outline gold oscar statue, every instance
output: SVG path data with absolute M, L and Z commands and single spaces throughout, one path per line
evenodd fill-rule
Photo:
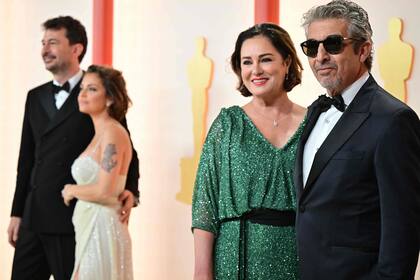
M 401 36 L 403 29 L 403 23 L 400 18 L 392 17 L 389 22 L 389 40 L 380 47 L 378 51 L 378 58 L 380 74 L 384 82 L 384 88 L 403 102 L 407 102 L 407 97 L 406 80 L 408 80 L 410 76 L 413 62 L 413 47 L 409 44 L 402 41 Z
M 205 56 L 206 39 L 202 37 L 198 37 L 196 40 L 196 51 L 194 56 L 188 63 L 188 74 L 189 84 L 192 94 L 192 109 L 193 125 L 194 151 L 192 157 L 183 157 L 180 162 L 181 168 L 181 190 L 177 193 L 176 198 L 179 201 L 190 205 L 192 201 L 192 195 L 195 178 L 201 150 L 205 137 L 207 131 L 206 126 L 208 106 L 208 89 L 211 83 L 213 66 L 211 60 Z

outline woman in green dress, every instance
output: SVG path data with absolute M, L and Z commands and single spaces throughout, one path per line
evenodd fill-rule
M 240 33 L 230 63 L 239 80 L 238 89 L 242 95 L 251 97 L 251 101 L 242 107 L 235 106 L 222 110 L 212 125 L 204 144 L 197 174 L 193 197 L 192 216 L 192 226 L 194 235 L 195 261 L 194 280 L 208 279 L 248 279 L 291 280 L 298 279 L 298 259 L 296 249 L 294 224 L 296 203 L 293 175 L 294 164 L 297 145 L 304 126 L 306 109 L 289 100 L 287 92 L 301 82 L 301 65 L 290 37 L 286 31 L 277 25 L 265 23 L 257 25 Z

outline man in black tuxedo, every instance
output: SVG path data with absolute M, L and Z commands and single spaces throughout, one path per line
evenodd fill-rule
M 414 279 L 419 252 L 420 202 L 420 121 L 413 110 L 389 94 L 376 83 L 370 72 L 372 64 L 372 32 L 366 11 L 356 4 L 345 0 L 339 0 L 313 8 L 304 15 L 304 24 L 307 40 L 301 44 L 303 52 L 308 56 L 309 63 L 316 78 L 327 91 L 329 97 L 323 95 L 308 108 L 308 121 L 298 148 L 295 173 L 295 184 L 297 189 L 298 205 L 296 226 L 300 264 L 300 279 L 327 280 Z
M 42 56 L 46 69 L 53 74 L 53 80 L 29 91 L 26 102 L 18 164 L 17 180 L 8 232 L 10 244 L 15 247 L 15 252 L 12 271 L 12 279 L 22 280 L 27 279 L 35 280 L 49 279 L 51 273 L 56 280 L 69 280 L 73 269 L 75 244 L 74 229 L 71 221 L 75 202 L 68 208 L 63 202 L 61 191 L 66 183 L 74 183 L 71 173 L 71 165 L 92 139 L 94 131 L 90 117 L 79 112 L 77 98 L 83 73 L 79 66 L 87 47 L 87 38 L 85 29 L 81 23 L 69 16 L 48 19 L 43 25 L 45 33 L 42 42 Z M 134 203 L 134 197 L 138 197 L 138 180 L 139 176 L 137 155 L 133 148 L 133 156 L 128 175 L 126 189 L 120 197 L 122 202 L 121 219 L 126 222 Z M 123 125 L 127 126 L 124 119 Z

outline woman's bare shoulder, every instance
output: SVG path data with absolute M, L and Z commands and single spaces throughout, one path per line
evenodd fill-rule
M 123 144 L 128 142 L 129 143 L 130 142 L 128 133 L 126 129 L 118 122 L 117 121 L 113 121 L 106 125 L 106 127 L 104 133 L 104 139 L 109 141 L 113 141 L 117 144 Z

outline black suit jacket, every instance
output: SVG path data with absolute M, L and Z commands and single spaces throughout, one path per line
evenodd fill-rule
M 52 82 L 48 82 L 29 91 L 26 102 L 18 164 L 16 188 L 14 196 L 11 215 L 22 217 L 22 225 L 36 232 L 73 234 L 74 230 L 71 220 L 74 208 L 75 201 L 68 207 L 64 205 L 61 192 L 65 184 L 74 182 L 71 173 L 71 164 L 88 145 L 94 134 L 93 124 L 89 116 L 79 112 L 77 98 L 80 88 L 80 82 L 74 88 L 66 101 L 57 112 L 52 91 Z M 133 157 L 129 170 L 127 181 L 127 187 L 134 195 L 138 196 L 138 185 L 139 171 L 137 152 L 133 149 Z M 126 127 L 125 119 L 122 123 Z
M 414 111 L 379 87 L 371 76 L 365 83 L 317 152 L 305 188 L 302 182 L 302 161 L 304 145 L 319 116 L 320 112 L 316 101 L 308 108 L 308 123 L 303 133 L 297 154 L 295 173 L 295 184 L 297 188 L 298 206 L 296 227 L 300 262 L 300 276 L 302 280 L 315 279 L 355 280 L 392 279 L 414 279 L 415 270 L 419 253 L 419 238 L 418 231 L 420 227 L 420 122 Z

